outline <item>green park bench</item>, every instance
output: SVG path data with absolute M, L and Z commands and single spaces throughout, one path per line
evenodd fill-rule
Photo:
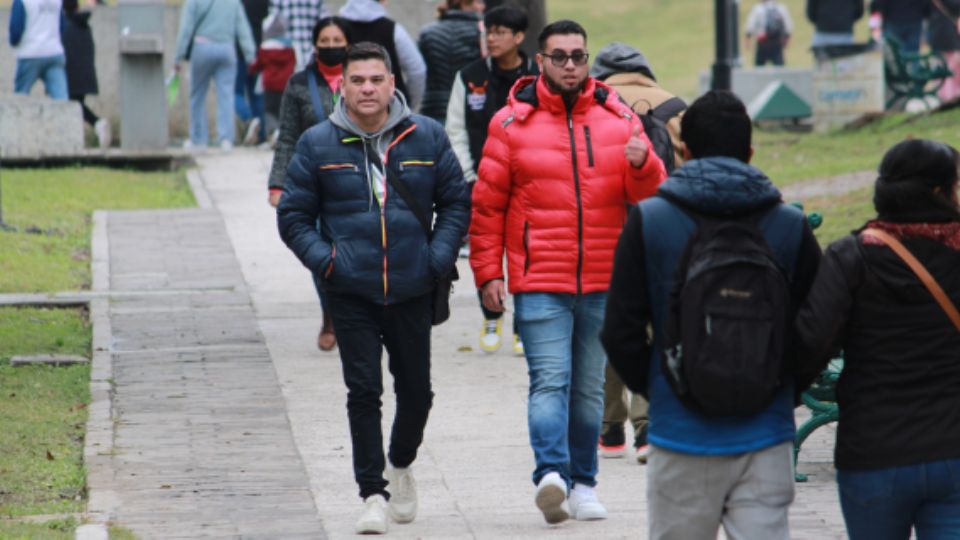
M 796 467 L 801 445 L 815 430 L 829 423 L 836 422 L 839 418 L 839 410 L 836 400 L 836 385 L 843 367 L 843 358 L 838 358 L 830 361 L 827 368 L 820 373 L 810 388 L 801 395 L 801 401 L 812 413 L 811 417 L 797 429 L 794 442 L 794 459 L 795 481 L 800 482 L 807 482 L 807 475 L 799 473 Z
M 939 52 L 922 53 L 910 53 L 903 51 L 900 42 L 890 35 L 884 35 L 884 68 L 886 84 L 891 94 L 886 103 L 887 110 L 902 99 L 904 103 L 914 98 L 924 99 L 929 96 L 935 96 L 940 87 L 944 84 L 944 80 L 952 75 L 943 56 Z

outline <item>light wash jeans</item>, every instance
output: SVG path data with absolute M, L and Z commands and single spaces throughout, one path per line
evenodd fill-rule
M 36 81 L 42 79 L 48 96 L 56 100 L 68 100 L 68 89 L 65 68 L 65 55 L 55 55 L 55 56 L 34 58 L 21 58 L 17 59 L 14 90 L 18 94 L 29 94 Z
M 535 458 L 536 467 L 532 477 L 535 484 L 548 472 L 558 472 L 569 484 L 577 483 L 592 487 L 596 485 L 597 464 L 597 448 L 603 413 L 605 354 L 599 339 L 599 331 L 603 322 L 607 293 L 597 293 L 582 295 L 543 293 L 520 293 L 514 297 L 515 311 L 527 361 L 530 381 L 528 412 L 529 435 Z
M 209 134 L 206 110 L 206 98 L 211 79 L 215 87 L 217 107 L 217 142 L 228 141 L 234 143 L 234 94 L 237 69 L 237 61 L 236 52 L 233 44 L 209 42 L 194 42 L 191 61 L 190 118 L 190 138 L 195 146 L 206 146 L 209 140 Z
M 837 476 L 841 505 L 849 537 L 853 540 L 867 539 L 876 540 L 908 540 L 913 528 L 919 540 L 960 540 L 960 458 L 896 467 L 857 471 L 839 470 Z

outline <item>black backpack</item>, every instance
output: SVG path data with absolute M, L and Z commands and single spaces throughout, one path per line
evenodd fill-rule
M 654 151 L 663 162 L 668 174 L 672 173 L 676 167 L 676 163 L 673 144 L 667 124 L 670 119 L 684 111 L 687 107 L 686 103 L 678 97 L 674 97 L 665 101 L 656 107 L 650 109 L 644 114 L 638 115 L 647 136 L 650 140 Z
M 786 37 L 786 23 L 782 14 L 778 6 L 774 4 L 766 8 L 765 15 L 764 41 L 768 41 L 783 42 Z
M 737 219 L 719 219 L 684 210 L 698 225 L 679 259 L 664 326 L 661 361 L 661 370 L 680 401 L 689 408 L 709 417 L 744 416 L 761 412 L 771 403 L 780 388 L 785 372 L 785 337 L 789 323 L 790 290 L 787 276 L 774 257 L 756 223 L 770 211 L 770 207 Z

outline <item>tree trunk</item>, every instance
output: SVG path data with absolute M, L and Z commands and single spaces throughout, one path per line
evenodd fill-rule
M 529 21 L 529 25 L 524 42 L 521 47 L 530 57 L 538 51 L 537 38 L 540 32 L 546 24 L 546 11 L 545 0 L 486 0 L 486 11 L 501 5 L 508 5 L 522 9 L 527 13 Z

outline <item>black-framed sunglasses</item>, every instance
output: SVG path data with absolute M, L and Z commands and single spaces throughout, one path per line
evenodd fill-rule
M 588 63 L 589 54 L 581 51 L 576 51 L 569 55 L 559 51 L 549 54 L 541 51 L 541 55 L 550 59 L 554 67 L 563 67 L 567 64 L 568 60 L 572 60 L 575 66 L 582 66 Z

